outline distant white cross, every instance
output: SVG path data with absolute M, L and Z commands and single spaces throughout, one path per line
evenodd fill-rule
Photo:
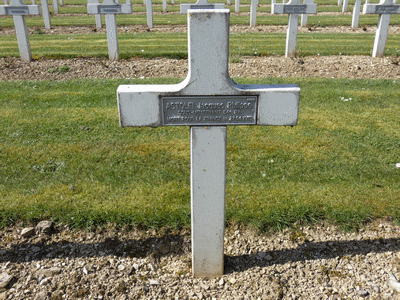
M 299 14 L 317 14 L 317 4 L 306 1 L 305 0 L 303 4 L 300 0 L 291 0 L 287 3 L 272 3 L 271 12 L 273 14 L 289 14 L 287 34 L 286 41 L 286 46 L 285 57 L 292 57 L 295 55 L 297 40 L 298 26 L 299 18 Z
M 400 14 L 400 5 L 396 4 L 395 0 L 381 0 L 380 4 L 365 4 L 363 8 L 363 14 L 379 14 L 379 19 L 376 32 L 373 50 L 372 57 L 383 57 L 387 39 L 390 20 L 392 14 Z
M 27 15 L 40 15 L 41 11 L 40 9 L 40 5 L 26 5 L 20 0 L 11 0 L 9 5 L 0 5 L 0 15 L 11 15 L 13 16 L 18 44 L 21 59 L 27 61 L 31 61 L 32 57 L 29 39 L 28 33 L 29 34 L 24 16 Z
M 105 16 L 106 26 L 108 47 L 109 57 L 110 60 L 119 60 L 119 52 L 117 34 L 116 14 L 132 14 L 132 6 L 129 0 L 127 0 L 127 4 L 120 4 L 116 1 L 112 0 L 105 0 L 102 4 L 94 2 L 88 2 L 87 7 L 88 14 L 102 15 L 103 13 Z
M 225 206 L 226 142 L 227 136 L 226 125 L 297 125 L 300 89 L 297 85 L 244 85 L 235 83 L 230 77 L 228 71 L 229 49 L 229 9 L 216 10 L 208 9 L 189 9 L 188 14 L 188 76 L 182 83 L 170 85 L 120 85 L 117 91 L 120 126 L 148 126 L 152 127 L 182 125 L 190 126 L 191 136 L 191 199 L 192 233 L 192 270 L 195 277 L 214 277 L 223 275 L 223 262 Z

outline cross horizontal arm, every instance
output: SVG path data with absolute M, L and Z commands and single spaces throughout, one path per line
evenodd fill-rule
M 316 14 L 317 12 L 317 4 L 312 2 L 304 1 L 304 3 L 301 3 L 301 0 L 292 0 L 287 3 L 273 3 L 271 7 L 271 13 L 274 14 Z
M 181 91 L 186 81 L 176 85 L 123 85 L 118 87 L 118 106 L 120 118 L 120 125 L 123 127 L 142 127 L 146 126 L 155 127 L 164 125 L 164 121 L 162 117 L 162 97 L 175 96 L 173 97 L 186 96 Z M 299 106 L 300 88 L 295 85 L 241 85 L 235 84 L 237 95 L 244 95 L 248 96 L 253 95 L 258 96 L 258 101 L 256 125 L 288 125 L 292 126 L 297 124 Z
M 41 13 L 41 6 L 39 5 L 15 5 L 17 6 L 11 5 L 0 5 L 0 15 L 11 15 L 16 16 L 21 15 L 40 15 Z
M 128 0 L 126 4 L 120 4 L 116 2 L 113 0 L 106 0 L 102 3 L 91 3 L 91 2 L 87 4 L 87 10 L 88 14 L 131 14 L 132 12 L 132 6 L 130 2 Z

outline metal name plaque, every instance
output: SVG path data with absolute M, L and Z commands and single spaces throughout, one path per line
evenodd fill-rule
M 98 14 L 120 14 L 122 10 L 120 5 L 98 5 Z
M 256 125 L 257 100 L 257 96 L 205 96 L 183 97 L 176 97 L 162 97 L 162 116 L 164 125 L 186 125 L 190 126 L 201 125 Z
M 29 15 L 29 9 L 28 7 L 16 6 L 5 6 L 5 9 L 6 15 Z
M 400 7 L 399 5 L 393 6 L 376 5 L 376 10 L 374 11 L 378 14 L 396 14 L 400 13 Z
M 283 8 L 283 14 L 302 14 L 306 13 L 307 9 L 307 5 L 284 5 Z

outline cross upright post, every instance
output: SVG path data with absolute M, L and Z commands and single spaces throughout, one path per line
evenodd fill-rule
M 285 57 L 294 57 L 296 49 L 298 28 L 299 18 L 299 14 L 317 14 L 317 4 L 311 2 L 311 3 L 305 0 L 303 4 L 300 0 L 291 0 L 287 3 L 273 3 L 271 9 L 271 14 L 289 14 L 288 21 L 288 27 L 287 31 L 286 44 Z
M 31 61 L 32 57 L 29 39 L 29 33 L 24 16 L 27 15 L 40 15 L 41 10 L 39 5 L 34 4 L 32 5 L 26 5 L 20 0 L 11 0 L 9 5 L 0 5 L 0 15 L 12 15 L 13 17 L 16 33 L 20 55 L 22 60 Z
M 400 14 L 400 5 L 396 4 L 395 0 L 381 0 L 380 4 L 365 4 L 363 8 L 363 14 L 379 14 L 379 19 L 377 27 L 372 55 L 374 57 L 383 57 L 387 39 L 391 14 Z
M 54 12 L 55 14 L 59 14 L 59 5 L 58 0 L 53 0 L 53 4 Z
M 342 13 L 345 13 L 346 12 L 348 8 L 348 4 L 349 0 L 344 0 L 343 2 Z
M 357 28 L 359 23 L 359 18 L 361 7 L 361 0 L 355 0 L 354 9 L 353 7 L 352 22 L 351 27 L 353 28 Z
M 257 10 L 258 0 L 251 0 L 250 15 L 250 25 L 251 27 L 255 27 L 256 25 L 256 16 Z
M 45 29 L 51 29 L 50 13 L 49 10 L 48 4 L 48 0 L 42 0 L 41 2 L 42 14 L 43 16 Z
M 191 138 L 191 178 L 192 272 L 195 277 L 215 277 L 223 275 L 223 262 L 225 211 L 226 125 L 297 125 L 300 89 L 297 85 L 244 85 L 235 83 L 228 74 L 229 48 L 229 9 L 214 10 L 210 9 L 188 9 L 188 60 L 189 68 L 187 78 L 179 84 L 167 85 L 122 85 L 118 87 L 117 93 L 120 124 L 123 127 L 135 126 L 139 127 L 178 126 L 190 126 Z
M 153 15 L 152 4 L 152 0 L 145 0 L 146 2 L 146 8 L 147 20 L 147 24 L 150 29 L 154 28 L 153 27 Z

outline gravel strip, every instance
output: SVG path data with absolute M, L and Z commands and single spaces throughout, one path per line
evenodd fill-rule
M 143 231 L 125 227 L 117 229 L 111 225 L 94 231 L 75 231 L 59 224 L 48 229 L 13 227 L 1 231 L 0 266 L 0 299 L 163 299 L 399 299 L 400 257 L 400 228 L 389 221 L 381 220 L 373 223 L 355 233 L 345 233 L 330 225 L 320 224 L 309 227 L 295 226 L 282 232 L 263 235 L 248 229 L 242 229 L 232 225 L 225 233 L 225 274 L 220 278 L 193 278 L 191 274 L 190 238 L 188 230 L 161 230 Z
M 92 58 L 57 59 L 46 59 L 36 60 L 28 63 L 16 58 L 0 58 L 0 81 L 31 80 L 55 80 L 109 78 L 133 78 L 186 77 L 188 68 L 186 60 L 182 60 L 162 58 L 153 59 L 135 58 L 126 60 L 112 61 L 106 59 Z M 253 78 L 284 77 L 313 77 L 358 79 L 367 78 L 373 79 L 382 78 L 395 80 L 400 78 L 400 57 L 373 58 L 369 56 L 309 56 L 290 59 L 282 56 L 271 56 L 267 57 L 240 57 L 233 60 L 229 65 L 229 73 L 232 78 L 242 77 Z M 58 71 L 64 66 L 65 73 Z

